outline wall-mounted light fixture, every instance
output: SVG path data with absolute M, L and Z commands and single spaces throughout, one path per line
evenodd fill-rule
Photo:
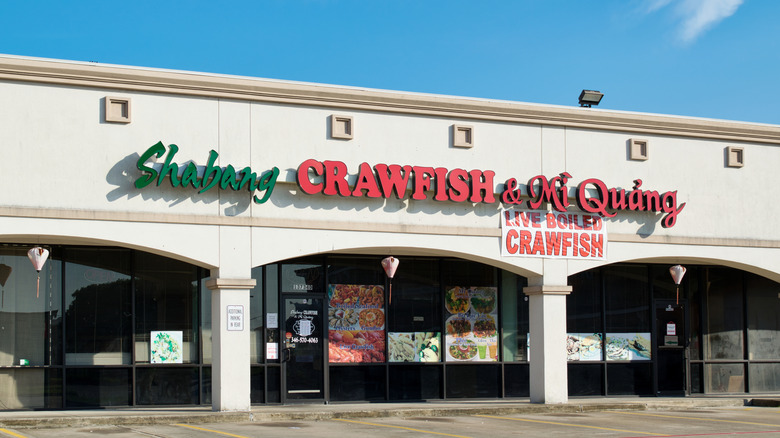
M 598 105 L 605 94 L 598 91 L 592 90 L 582 90 L 582 91 L 579 97 L 579 103 L 581 107 L 587 107 L 589 108 L 593 105 Z

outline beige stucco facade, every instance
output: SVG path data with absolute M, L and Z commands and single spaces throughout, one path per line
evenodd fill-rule
M 776 226 L 772 175 L 780 163 L 780 126 L 372 90 L 225 76 L 0 56 L 0 130 L 2 201 L 0 205 L 0 240 L 5 242 L 113 245 L 141 249 L 211 269 L 212 277 L 226 282 L 214 285 L 214 325 L 224 315 L 219 306 L 245 304 L 252 267 L 310 254 L 338 253 L 447 255 L 483 262 L 530 278 L 533 313 L 531 343 L 548 345 L 565 334 L 566 277 L 602 265 L 625 261 L 715 264 L 736 267 L 780 282 L 780 229 Z M 501 256 L 500 202 L 482 203 L 312 195 L 302 193 L 296 182 L 298 166 L 307 159 L 340 161 L 347 165 L 353 185 L 361 162 L 495 171 L 494 192 L 498 200 L 508 178 L 515 178 L 522 184 L 537 175 L 554 176 L 568 171 L 571 211 L 578 211 L 573 201 L 578 182 L 596 177 L 608 186 L 630 189 L 639 178 L 645 190 L 677 191 L 677 202 L 686 204 L 673 227 L 662 228 L 660 213 L 623 211 L 605 221 L 609 237 L 606 260 L 562 260 Z M 212 190 L 202 193 L 190 188 L 150 185 L 139 191 L 133 184 L 142 174 L 137 167 L 138 156 L 157 142 L 180 147 L 173 162 L 205 166 L 211 149 L 219 153 L 218 165 L 249 166 L 259 174 L 277 166 L 281 174 L 268 202 L 259 204 L 246 191 Z M 243 353 L 215 354 L 215 380 L 225 391 L 214 389 L 216 410 L 241 410 L 250 407 L 247 388 L 248 370 Z M 564 350 L 555 346 L 531 361 L 532 400 L 551 403 L 566 402 L 566 380 L 554 377 L 565 364 Z M 106 122 L 104 104 L 106 97 L 126 98 L 132 103 L 129 123 Z M 214 350 L 240 352 L 248 337 L 223 330 Z M 352 116 L 353 139 L 332 138 L 330 116 Z M 474 145 L 468 148 L 452 146 L 452 125 L 472 126 Z M 647 160 L 631 160 L 629 148 L 632 138 L 645 140 L 649 151 Z M 727 147 L 743 148 L 743 167 L 728 167 Z

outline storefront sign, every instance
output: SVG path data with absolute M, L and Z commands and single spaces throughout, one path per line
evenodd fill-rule
M 254 202 L 260 204 L 266 202 L 273 192 L 280 170 L 276 167 L 264 173 L 258 178 L 257 174 L 248 166 L 239 171 L 229 164 L 223 168 L 215 165 L 218 155 L 217 151 L 211 150 L 205 168 L 197 166 L 193 161 L 183 167 L 183 173 L 179 175 L 180 166 L 171 160 L 179 150 L 177 145 L 171 143 L 166 155 L 166 148 L 160 141 L 143 153 L 137 162 L 137 168 L 145 174 L 135 181 L 135 188 L 142 189 L 154 181 L 158 187 L 168 178 L 173 187 L 185 187 L 190 186 L 194 189 L 199 189 L 198 193 L 202 193 L 218 186 L 224 190 L 229 188 L 235 191 L 247 190 L 251 193 L 256 191 L 262 193 L 262 197 L 253 196 Z M 153 157 L 160 158 L 166 156 L 164 163 L 156 168 L 146 164 Z
M 405 199 L 407 190 L 411 186 L 409 199 L 418 200 L 432 199 L 438 201 L 494 203 L 494 171 L 471 170 L 425 167 L 421 166 L 376 164 L 373 168 L 367 163 L 361 163 L 354 184 L 350 186 L 348 169 L 345 163 L 338 161 L 319 161 L 310 158 L 299 165 L 296 179 L 301 190 L 308 194 L 321 194 L 331 196 Z M 610 188 L 599 179 L 590 178 L 582 181 L 575 190 L 575 202 L 583 212 L 604 217 L 615 217 L 618 211 L 642 211 L 666 213 L 660 224 L 666 228 L 674 226 L 678 215 L 683 210 L 685 203 L 677 205 L 677 191 L 670 191 L 660 194 L 656 191 L 641 189 L 643 183 L 641 179 L 635 179 L 633 189 Z M 499 200 L 507 207 L 519 207 L 525 203 L 531 209 L 538 209 L 547 202 L 558 212 L 568 212 L 569 202 L 569 188 L 565 185 L 572 176 L 566 171 L 550 179 L 538 174 L 529 180 L 524 193 L 516 178 L 507 179 Z
M 311 194 L 338 195 L 347 197 L 389 198 L 394 195 L 397 199 L 405 199 L 407 188 L 411 182 L 411 199 L 418 200 L 428 199 L 427 192 L 434 191 L 432 200 L 441 201 L 495 203 L 493 178 L 496 172 L 490 171 L 456 169 L 449 171 L 445 168 L 378 164 L 371 168 L 368 163 L 361 163 L 355 186 L 351 188 L 347 180 L 349 168 L 341 161 L 319 161 L 311 159 L 305 161 L 298 167 L 297 178 L 298 185 L 304 193 Z M 311 176 L 321 177 L 322 182 L 313 182 Z
M 241 305 L 227 305 L 227 330 L 232 331 L 242 331 L 244 327 L 244 307 Z
M 376 164 L 372 167 L 367 163 L 361 163 L 356 177 L 351 178 L 346 164 L 340 161 L 320 161 L 309 158 L 298 166 L 296 180 L 303 194 L 351 197 L 410 199 L 478 203 L 496 203 L 494 180 L 495 172 L 490 170 L 471 170 L 421 166 Z M 159 187 L 168 178 L 172 187 L 191 187 L 202 193 L 218 186 L 222 189 L 257 191 L 260 195 L 252 196 L 255 203 L 265 203 L 270 197 L 280 174 L 276 166 L 259 176 L 248 166 L 239 171 L 229 164 L 223 168 L 215 164 L 219 155 L 211 149 L 205 168 L 190 161 L 185 167 L 172 161 L 179 148 L 171 143 L 167 148 L 159 141 L 143 153 L 137 162 L 137 167 L 143 174 L 133 183 L 139 190 L 154 182 Z M 678 215 L 686 204 L 677 205 L 677 191 L 661 192 L 642 189 L 642 179 L 635 179 L 633 189 L 610 188 L 599 179 L 590 178 L 582 181 L 574 192 L 575 203 L 584 212 L 608 218 L 615 217 L 618 211 L 643 211 L 665 213 L 660 225 L 666 228 L 674 226 Z M 530 210 L 538 209 L 546 202 L 557 212 L 569 212 L 569 189 L 566 185 L 572 175 L 564 172 L 552 178 L 539 175 L 532 177 L 524 189 L 514 177 L 506 180 L 499 201 L 507 207 L 520 207 L 525 203 Z M 147 163 L 150 159 L 164 157 L 164 163 Z
M 607 240 L 607 234 L 601 216 L 576 213 L 562 213 L 539 210 L 528 211 L 524 210 L 510 209 L 501 212 L 502 239 L 502 256 L 518 256 L 556 258 L 584 258 L 601 260 L 606 259 L 605 251 Z

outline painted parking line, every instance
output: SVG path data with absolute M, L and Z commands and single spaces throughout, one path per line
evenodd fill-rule
M 359 421 L 343 419 L 333 419 L 334 421 L 338 421 L 350 423 L 380 427 L 393 428 L 400 429 L 422 433 L 461 438 L 472 438 L 464 436 L 445 433 L 431 431 L 412 428 L 402 426 L 388 425 L 376 423 L 363 422 Z
M 6 434 L 13 437 L 20 438 L 28 438 L 23 435 L 16 433 L 7 429 L 0 428 L 0 433 Z
M 195 430 L 209 432 L 221 435 L 228 436 L 236 438 L 250 438 L 245 436 L 241 435 L 234 434 L 226 432 L 199 427 L 185 424 L 173 424 L 176 426 L 193 429 Z
M 478 417 L 487 418 L 508 420 L 526 422 L 546 424 L 563 426 L 594 429 L 611 431 L 637 434 L 653 436 L 670 436 L 668 435 L 659 433 L 628 430 L 585 425 L 567 423 L 527 419 L 519 418 L 505 417 L 482 415 L 475 415 Z
M 725 432 L 694 434 L 672 435 L 668 435 L 669 438 L 697 437 L 705 436 L 708 437 L 715 436 L 738 435 L 744 435 L 751 434 L 749 435 L 764 434 L 777 434 L 780 430 L 774 430 L 772 431 L 754 431 L 732 432 Z M 626 438 L 645 438 L 643 437 L 623 437 Z
M 681 419 L 701 421 L 708 422 L 720 422 L 737 424 L 756 425 L 761 426 L 780 427 L 780 424 L 764 423 L 751 422 L 745 421 L 731 420 L 727 420 L 707 418 L 703 418 L 684 416 L 679 416 L 656 414 L 639 413 L 635 412 L 614 411 L 614 413 L 619 414 L 628 415 L 645 416 L 665 418 L 676 419 Z

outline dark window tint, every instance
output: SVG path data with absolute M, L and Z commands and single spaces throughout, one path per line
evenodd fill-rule
M 121 249 L 97 248 L 81 249 L 76 248 L 65 251 L 66 361 L 67 365 L 111 365 L 131 363 L 131 327 L 132 319 L 131 288 L 131 251 Z
M 286 263 L 281 265 L 281 291 L 284 293 L 324 293 L 324 269 L 322 263 L 322 258 L 312 258 L 310 259 L 304 259 L 291 263 Z
M 504 366 L 505 390 L 505 395 L 508 397 L 529 397 L 530 395 L 529 375 L 530 369 L 528 364 L 521 364 L 513 365 L 508 364 Z
M 653 374 L 652 363 L 611 363 L 607 365 L 607 380 L 608 384 L 607 389 L 608 395 L 647 395 L 652 394 L 652 384 Z
M 598 270 L 592 270 L 570 277 L 569 281 L 572 288 L 572 293 L 566 297 L 567 311 L 567 333 L 601 333 L 602 329 L 601 280 Z
M 385 379 L 385 366 L 339 366 L 330 368 L 330 395 L 332 400 L 337 401 L 345 401 L 384 400 L 386 384 Z
M 586 396 L 603 395 L 603 384 L 604 380 L 602 364 L 594 364 L 568 363 L 568 392 L 569 396 Z
M 500 397 L 500 367 L 497 365 L 455 365 L 446 367 L 447 384 L 446 385 L 446 393 L 448 398 L 493 398 Z
M 67 388 L 66 393 L 66 407 L 126 406 L 131 404 L 131 387 L 130 383 L 131 370 L 127 368 L 71 368 L 66 371 Z
M 136 274 L 136 316 L 135 351 L 137 363 L 150 363 L 150 346 L 151 332 L 182 332 L 182 349 L 183 363 L 194 363 L 198 361 L 199 348 L 197 324 L 198 310 L 196 298 L 198 294 L 197 287 L 197 268 L 185 263 L 150 254 L 136 253 L 135 262 Z
M 403 258 L 400 262 L 398 270 L 392 282 L 392 298 L 388 289 L 388 297 L 389 304 L 388 332 L 419 332 L 423 331 L 436 332 L 441 332 L 442 318 L 441 292 L 439 284 L 439 264 L 437 260 L 427 259 Z
M 651 329 L 647 267 L 643 265 L 639 266 L 631 265 L 621 265 L 604 269 L 605 304 L 606 310 L 606 333 L 649 333 Z
M 161 367 L 145 367 L 136 369 L 136 404 L 141 405 L 198 404 L 198 369 L 188 367 L 184 368 L 180 367 L 165 368 Z
M 390 400 L 416 400 L 437 399 L 441 398 L 442 367 L 438 366 L 402 365 L 389 366 L 390 396 Z

